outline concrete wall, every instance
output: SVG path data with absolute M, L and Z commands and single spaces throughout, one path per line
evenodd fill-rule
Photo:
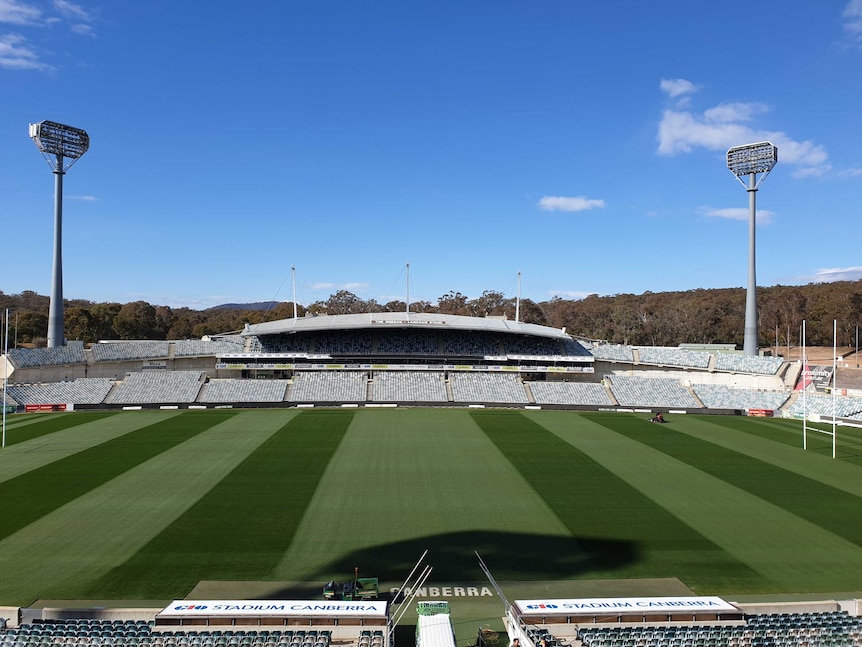
M 0 606 L 0 619 L 5 619 L 8 628 L 13 628 L 18 627 L 20 615 L 20 607 Z

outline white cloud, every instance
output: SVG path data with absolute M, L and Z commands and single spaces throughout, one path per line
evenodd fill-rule
M 79 35 L 95 37 L 96 36 L 95 31 L 92 26 L 82 23 L 77 24 L 73 24 L 70 28 L 71 31 Z
M 77 195 L 68 197 L 73 200 L 92 202 L 98 201 L 97 197 L 90 195 Z
M 53 5 L 56 10 L 63 16 L 66 18 L 83 22 L 90 22 L 92 19 L 91 15 L 84 9 L 80 6 L 66 0 L 54 0 Z
M 843 177 L 855 177 L 862 176 L 862 168 L 856 167 L 858 168 L 851 168 L 840 171 L 839 175 Z
M 852 266 L 843 268 L 825 268 L 817 269 L 813 275 L 798 277 L 802 282 L 827 283 L 841 281 L 856 281 L 862 279 L 862 266 Z
M 729 123 L 737 121 L 747 121 L 757 114 L 768 112 L 768 108 L 766 105 L 757 103 L 746 103 L 734 102 L 721 104 L 713 108 L 707 109 L 704 113 L 704 121 L 711 123 Z
M 0 23 L 5 23 L 19 25 L 29 25 L 38 24 L 42 13 L 40 9 L 30 4 L 18 2 L 17 0 L 0 0 Z
M 596 294 L 596 292 L 567 290 L 551 290 L 547 293 L 551 298 L 555 297 L 578 300 L 585 298 L 592 294 Z
M 30 46 L 26 38 L 17 34 L 0 35 L 0 68 L 24 70 L 29 70 L 52 71 L 52 67 L 40 61 L 39 57 L 35 49 Z
M 670 98 L 675 98 L 693 93 L 697 91 L 697 87 L 689 81 L 684 79 L 662 79 L 660 82 L 660 88 L 667 93 Z
M 658 129 L 658 152 L 662 155 L 673 155 L 692 152 L 696 147 L 714 151 L 725 151 L 731 147 L 751 142 L 770 141 L 779 148 L 779 162 L 796 167 L 791 174 L 795 177 L 807 177 L 824 174 L 832 168 L 828 163 L 828 155 L 823 147 L 809 140 L 797 141 L 782 131 L 772 131 L 754 128 L 748 124 L 755 116 L 768 112 L 768 107 L 761 103 L 725 102 L 701 112 L 677 108 L 664 110 Z
M 53 5 L 57 12 L 64 18 L 70 21 L 70 30 L 74 33 L 86 36 L 95 37 L 95 31 L 91 24 L 95 18 L 86 10 L 82 7 L 67 0 L 54 0 Z
M 749 211 L 747 207 L 722 208 L 700 207 L 698 211 L 705 216 L 710 217 L 729 219 L 735 220 L 748 221 L 749 217 Z M 768 210 L 758 209 L 756 212 L 756 219 L 759 224 L 769 224 L 774 222 L 775 212 Z
M 558 196 L 545 196 L 539 200 L 538 206 L 542 209 L 548 211 L 557 211 L 576 212 L 594 209 L 595 208 L 603 208 L 605 205 L 605 201 L 600 199 L 590 199 L 583 196 L 568 197 Z
M 844 19 L 844 28 L 855 41 L 862 42 L 862 0 L 851 0 L 845 8 L 842 15 Z

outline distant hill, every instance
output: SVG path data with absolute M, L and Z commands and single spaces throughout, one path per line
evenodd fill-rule
M 271 301 L 262 302 L 248 303 L 243 304 L 233 303 L 218 305 L 207 309 L 207 311 L 220 310 L 256 310 L 265 311 L 273 308 L 281 302 Z

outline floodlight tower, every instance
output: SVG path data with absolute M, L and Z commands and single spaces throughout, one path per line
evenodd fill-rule
M 755 239 L 755 213 L 756 193 L 760 185 L 778 161 L 778 149 L 771 142 L 765 141 L 731 148 L 727 153 L 727 164 L 729 169 L 746 189 L 749 196 L 749 233 L 748 278 L 744 330 L 744 356 L 754 356 L 758 355 L 758 324 L 756 290 Z M 748 185 L 741 179 L 744 175 L 748 175 Z
M 62 203 L 63 177 L 66 171 L 89 149 L 89 136 L 84 130 L 50 121 L 43 121 L 29 126 L 29 134 L 42 154 L 55 176 L 54 244 L 52 282 L 49 309 L 47 340 L 47 346 L 51 348 L 65 345 L 62 273 Z

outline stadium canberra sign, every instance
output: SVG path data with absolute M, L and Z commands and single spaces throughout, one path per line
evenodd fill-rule
M 611 612 L 634 613 L 640 612 L 649 613 L 694 613 L 698 612 L 721 613 L 739 613 L 738 608 L 718 597 L 712 596 L 681 596 L 675 597 L 598 598 L 575 599 L 533 600 L 519 600 L 515 602 L 522 615 L 546 615 L 559 613 L 574 614 Z
M 413 596 L 419 598 L 424 598 L 428 597 L 436 599 L 440 598 L 463 597 L 494 597 L 492 592 L 487 586 L 468 586 L 446 585 L 439 585 L 437 586 L 424 586 L 416 588 L 406 587 L 402 590 L 397 587 L 390 588 L 390 594 L 394 597 L 403 592 L 405 596 Z
M 341 617 L 386 617 L 386 601 L 359 601 L 351 602 L 311 600 L 175 600 L 158 615 L 164 617 L 246 616 L 262 616 Z

